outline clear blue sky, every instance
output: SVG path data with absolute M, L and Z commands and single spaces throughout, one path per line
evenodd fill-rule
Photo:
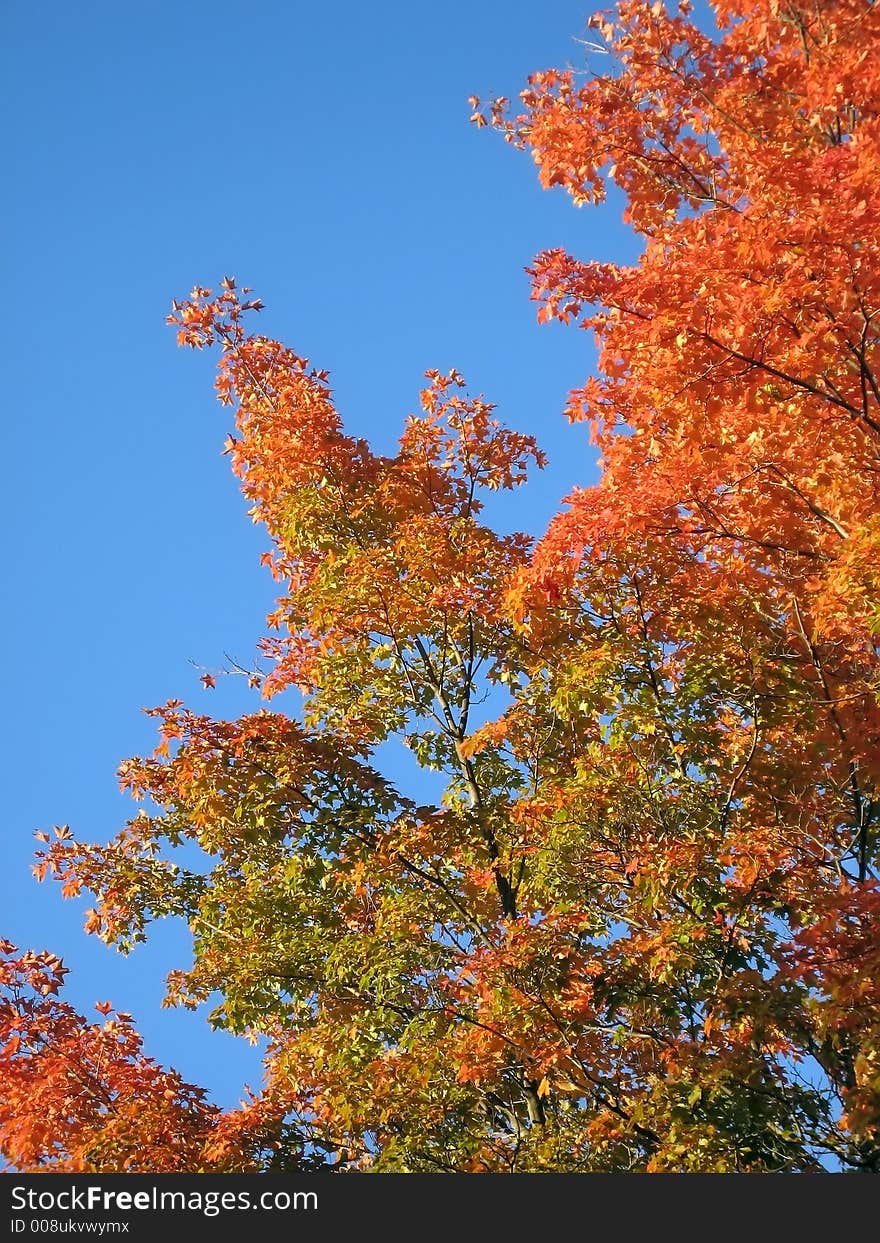
M 560 414 L 568 388 L 582 381 L 595 361 L 587 334 L 536 325 L 524 268 L 539 249 L 562 244 L 583 257 L 630 258 L 635 248 L 619 222 L 620 206 L 577 212 L 562 194 L 540 192 L 530 159 L 468 123 L 467 95 L 516 94 L 530 70 L 583 60 L 579 44 L 591 0 L 360 4 L 156 0 L 146 6 L 83 0 L 75 5 L 21 3 L 4 5 L 0 87 L 6 120 L 2 323 L 6 480 L 4 571 L 2 937 L 60 953 L 70 968 L 68 997 L 85 1010 L 105 997 L 134 1013 L 150 1053 L 233 1104 L 244 1080 L 259 1083 L 258 1057 L 245 1043 L 209 1031 L 204 1016 L 159 1009 L 165 972 L 188 961 L 187 939 L 178 927 L 159 926 L 148 945 L 124 960 L 81 931 L 83 907 L 29 877 L 34 830 L 68 821 L 79 836 L 105 840 L 135 808 L 115 787 L 119 760 L 152 748 L 155 734 L 139 709 L 177 696 L 224 717 L 258 705 L 232 678 L 205 693 L 191 664 L 221 665 L 224 651 L 247 663 L 273 596 L 272 581 L 256 562 L 265 540 L 249 521 L 221 450 L 229 416 L 212 399 L 213 358 L 177 350 L 164 320 L 172 298 L 231 272 L 267 303 L 260 326 L 331 370 L 340 409 L 353 430 L 389 452 L 428 367 L 458 367 L 512 426 L 538 434 L 552 467 L 516 501 L 515 524 L 539 534 L 570 484 L 596 477 L 585 429 L 569 428 Z

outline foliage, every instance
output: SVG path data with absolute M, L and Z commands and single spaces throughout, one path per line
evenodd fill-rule
M 104 1021 L 91 1023 L 58 997 L 67 970 L 55 954 L 19 953 L 9 941 L 0 941 L 0 1070 L 4 1087 L 0 1108 L 0 1128 L 5 1159 L 18 1171 L 92 1172 L 107 1170 L 130 1172 L 259 1171 L 288 1140 L 282 1112 L 268 1100 L 250 1100 L 226 1114 L 206 1103 L 204 1090 L 185 1083 L 175 1071 L 165 1071 L 142 1053 L 142 1043 L 129 1014 L 114 1012 L 109 1001 L 95 1004 Z M 289 1154 L 291 1161 L 309 1165 L 300 1150 Z
M 262 650 L 274 663 L 262 693 L 303 692 L 301 720 L 265 708 L 236 722 L 215 721 L 173 702 L 158 710 L 159 748 L 122 766 L 122 784 L 147 804 L 109 845 L 79 844 L 65 832 L 42 852 L 37 870 L 97 896 L 88 929 L 126 951 L 158 916 L 177 915 L 192 929 L 194 965 L 169 977 L 169 1002 L 193 1007 L 219 994 L 215 1024 L 270 1039 L 264 1093 L 241 1112 L 218 1118 L 193 1089 L 147 1064 L 126 1018 L 101 1082 L 146 1104 L 156 1142 L 133 1153 L 112 1109 L 87 1092 L 62 1098 L 72 1065 L 92 1064 L 103 1034 L 54 1000 L 57 966 L 32 956 L 5 970 L 6 990 L 53 981 L 45 999 L 3 1010 L 10 1093 L 0 1121 L 3 1151 L 20 1164 L 106 1168 L 224 1160 L 228 1169 L 322 1161 L 339 1169 L 751 1171 L 880 1168 L 878 570 L 880 547 L 880 207 L 880 18 L 867 0 L 718 0 L 713 35 L 679 9 L 624 0 L 613 16 L 592 19 L 598 72 L 534 74 L 514 116 L 500 99 L 473 115 L 534 156 L 544 186 L 562 186 L 579 205 L 599 201 L 613 181 L 644 251 L 629 268 L 545 251 L 531 272 L 540 314 L 596 332 L 600 372 L 570 396 L 569 417 L 587 422 L 601 453 L 601 482 L 573 492 L 541 541 L 495 533 L 484 520 L 485 493 L 516 488 L 543 458 L 532 438 L 506 430 L 456 373 L 433 374 L 392 458 L 345 434 L 324 372 L 245 323 L 261 307 L 227 279 L 216 293 L 198 287 L 171 315 L 183 345 L 220 348 L 219 395 L 237 421 L 227 447 L 252 511 L 274 542 L 267 561 L 282 590 Z M 395 737 L 447 782 L 441 802 L 425 807 L 373 769 L 378 747 Z M 203 865 L 183 868 L 168 848 L 198 845 Z

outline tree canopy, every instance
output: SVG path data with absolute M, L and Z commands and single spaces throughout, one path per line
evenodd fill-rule
M 272 670 L 251 675 L 265 699 L 298 690 L 303 706 L 217 721 L 174 700 L 156 709 L 158 748 L 121 766 L 120 781 L 143 806 L 108 844 L 81 842 L 63 828 L 40 848 L 36 872 L 95 898 L 86 929 L 125 952 L 163 915 L 188 923 L 194 962 L 168 977 L 168 1003 L 194 1007 L 211 1000 L 216 1026 L 269 1039 L 263 1090 L 225 1114 L 147 1058 L 126 1014 L 91 1023 L 60 1000 L 61 961 L 4 944 L 0 978 L 0 1152 L 20 1169 L 368 1169 L 382 1171 L 880 1171 L 880 647 L 880 16 L 869 0 L 717 0 L 712 31 L 689 10 L 629 0 L 590 23 L 588 69 L 534 73 L 517 103 L 473 100 L 473 119 L 533 156 L 542 182 L 589 206 L 616 185 L 643 250 L 631 267 L 546 250 L 531 267 L 537 313 L 596 333 L 599 371 L 570 395 L 567 416 L 586 423 L 602 457 L 599 483 L 573 491 L 541 537 L 498 533 L 486 520 L 486 494 L 519 488 L 545 460 L 534 437 L 508 429 L 457 372 L 432 372 L 392 457 L 347 434 L 325 372 L 253 326 L 262 304 L 230 279 L 175 303 L 170 317 L 182 345 L 219 352 L 218 396 L 235 418 L 226 446 L 254 520 L 266 526 L 279 596 L 260 647 Z M 395 787 L 379 770 L 378 748 L 393 738 L 446 783 L 442 800 Z M 199 865 L 182 866 L 169 848 L 198 846 Z

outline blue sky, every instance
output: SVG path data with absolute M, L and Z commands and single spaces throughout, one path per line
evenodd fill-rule
M 538 250 L 561 244 L 584 257 L 630 259 L 635 246 L 620 224 L 620 204 L 578 212 L 562 194 L 541 192 L 530 159 L 468 123 L 467 95 L 516 94 L 530 70 L 584 60 L 579 43 L 591 3 L 447 0 L 444 5 L 382 4 L 155 0 L 144 6 L 85 0 L 76 5 L 6 5 L 0 71 L 6 128 L 2 328 L 4 355 L 6 487 L 2 752 L 6 774 L 2 844 L 3 937 L 62 954 L 71 971 L 67 996 L 84 1010 L 105 997 L 134 1014 L 150 1052 L 230 1105 L 260 1074 L 254 1049 L 207 1028 L 205 1016 L 159 1009 L 165 972 L 188 961 L 188 940 L 178 927 L 159 925 L 149 944 L 124 960 L 81 931 L 83 906 L 30 878 L 34 830 L 67 821 L 82 838 L 106 839 L 135 808 L 116 788 L 118 761 L 153 747 L 154 731 L 139 709 L 175 696 L 224 717 L 258 705 L 235 679 L 205 693 L 191 664 L 218 666 L 225 651 L 245 663 L 252 657 L 274 586 L 258 561 L 264 537 L 252 527 L 221 450 L 229 416 L 212 399 L 213 358 L 177 350 L 164 320 L 172 298 L 231 272 L 267 303 L 260 327 L 330 369 L 340 409 L 351 430 L 387 453 L 416 400 L 424 369 L 456 367 L 494 402 L 507 424 L 536 434 L 552 458 L 549 470 L 515 500 L 509 523 L 539 534 L 571 484 L 596 478 L 585 429 L 568 427 L 561 414 L 566 392 L 588 374 L 595 357 L 586 333 L 536 325 L 524 269 Z

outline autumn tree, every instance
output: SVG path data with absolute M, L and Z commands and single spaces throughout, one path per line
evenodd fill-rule
M 155 754 L 122 765 L 121 783 L 145 805 L 110 844 L 82 844 L 64 835 L 42 849 L 37 870 L 96 896 L 87 929 L 126 952 L 159 916 L 179 916 L 193 933 L 193 965 L 168 977 L 169 1001 L 193 1008 L 219 993 L 215 1025 L 269 1038 L 264 1093 L 240 1115 L 217 1119 L 176 1079 L 158 1127 L 205 1169 L 204 1128 L 230 1127 L 226 1168 L 308 1159 L 346 1170 L 880 1171 L 880 972 L 878 631 L 880 627 L 880 240 L 880 18 L 869 0 L 718 0 L 713 31 L 688 12 L 628 0 L 590 23 L 590 68 L 534 74 L 516 107 L 474 100 L 474 117 L 534 156 L 543 185 L 564 187 L 579 206 L 602 200 L 609 181 L 621 190 L 643 253 L 631 267 L 546 251 L 531 270 L 540 317 L 585 326 L 600 342 L 599 373 L 570 395 L 568 417 L 586 422 L 601 454 L 601 482 L 570 495 L 542 539 L 497 534 L 483 519 L 486 494 L 516 488 L 543 458 L 533 438 L 507 430 L 456 373 L 432 374 L 391 458 L 346 434 L 324 372 L 249 325 L 260 305 L 228 280 L 173 306 L 180 343 L 219 349 L 218 395 L 236 419 L 227 447 L 253 515 L 273 541 L 266 560 L 281 589 L 261 650 L 272 663 L 261 693 L 300 692 L 302 705 L 219 722 L 174 701 L 154 711 L 161 736 Z M 373 767 L 379 746 L 394 737 L 447 782 L 439 803 L 396 788 Z M 57 1137 L 37 1130 L 26 1092 L 0 1115 L 3 1151 L 28 1164 L 53 1164 Z M 31 1073 L 41 1031 L 59 1020 L 53 995 L 22 1010 L 6 1056 L 12 1083 Z M 65 1016 L 72 1059 L 86 1054 L 100 1031 Z M 168 851 L 185 841 L 201 848 L 204 866 L 187 870 Z M 102 1169 L 126 1166 L 124 1131 L 113 1131 Z M 58 1061 L 47 1096 L 62 1092 L 67 1073 Z M 145 1076 L 134 1042 L 124 1073 Z

